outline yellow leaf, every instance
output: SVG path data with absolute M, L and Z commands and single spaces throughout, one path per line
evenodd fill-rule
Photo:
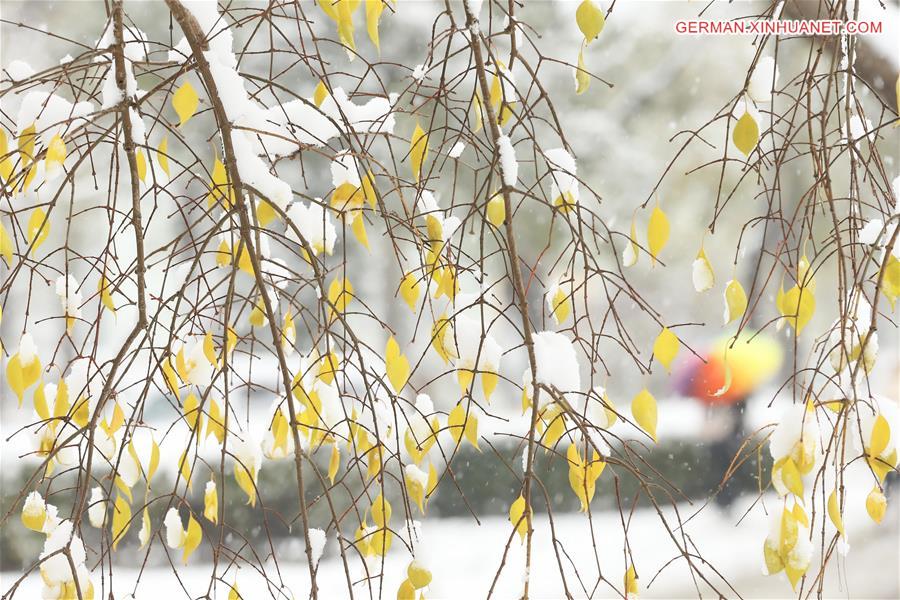
M 0 222 L 0 253 L 5 259 L 8 266 L 12 266 L 13 245 L 12 240 L 7 230 L 4 225 Z
M 377 205 L 378 197 L 374 185 L 374 177 L 371 171 L 368 171 L 361 181 L 361 187 L 365 199 L 368 203 L 370 207 L 374 209 Z
M 671 373 L 671 365 L 679 351 L 680 345 L 679 338 L 665 326 L 654 342 L 653 353 L 657 360 Z
M 784 569 L 784 563 L 778 549 L 777 545 L 768 539 L 764 543 L 764 558 L 768 574 L 771 575 L 778 573 Z
M 179 467 L 179 475 L 186 483 L 189 490 L 192 486 L 191 478 L 192 474 L 192 466 L 187 454 L 187 450 L 181 456 L 178 463 Z
M 383 495 L 380 492 L 373 502 L 371 508 L 372 519 L 377 526 L 381 528 L 385 528 L 389 522 L 392 514 L 392 508 L 389 502 L 384 499 Z
M 191 514 L 189 517 L 189 521 L 184 540 L 183 553 L 183 564 L 187 564 L 190 556 L 199 546 L 202 540 L 202 529 L 198 521 Z
M 430 496 L 436 488 L 439 482 L 437 471 L 433 463 L 429 463 L 429 470 L 428 481 L 427 485 L 426 496 Z M 437 429 L 436 425 L 434 428 Z
M 338 23 L 338 30 L 342 43 L 350 49 L 355 50 L 354 29 L 352 14 L 359 5 L 359 0 L 336 0 L 337 5 Z
M 886 511 L 887 503 L 886 498 L 879 488 L 876 486 L 871 490 L 866 499 L 866 509 L 872 520 L 876 523 L 880 523 L 883 519 Z
M 18 354 L 14 354 L 8 362 L 6 371 L 8 383 L 10 387 L 17 396 L 19 407 L 21 407 L 23 401 L 25 388 L 26 389 L 24 373 Z M 43 386 L 39 390 L 43 395 Z
M 474 123 L 473 133 L 480 131 L 483 125 L 482 104 L 480 93 L 476 90 L 473 95 L 470 108 L 470 112 L 474 114 L 475 124 Z
M 36 124 L 34 122 L 20 133 L 17 141 L 18 145 L 18 149 L 21 156 L 22 168 L 23 170 L 29 166 L 34 160 L 35 154 L 35 147 L 37 135 Z
M 733 131 L 732 139 L 736 147 L 747 157 L 757 145 L 759 138 L 759 130 L 758 125 L 749 112 L 745 112 L 738 121 Z
M 633 217 L 631 225 L 630 235 L 628 243 L 623 251 L 623 265 L 626 267 L 630 267 L 637 263 L 639 254 L 639 248 L 636 241 L 637 240 L 636 229 L 636 217 Z
M 142 526 L 139 532 L 139 538 L 141 542 L 140 549 L 144 548 L 150 539 L 151 530 L 152 526 L 149 513 L 149 509 L 145 507 L 142 516 Z
M 432 346 L 446 365 L 451 358 L 457 358 L 453 340 L 452 326 L 445 315 L 441 315 L 433 324 L 431 334 L 432 341 L 431 342 Z
M 194 88 L 189 81 L 185 81 L 176 91 L 172 97 L 172 105 L 176 112 L 180 120 L 179 126 L 183 126 L 195 113 L 199 104 L 199 98 Z
M 33 401 L 35 412 L 37 413 L 41 420 L 46 420 L 50 419 L 51 415 L 47 402 L 43 382 L 41 382 L 36 389 L 33 396 Z M 17 356 L 13 356 L 14 359 L 18 360 Z
M 420 589 L 429 585 L 432 580 L 432 574 L 423 564 L 416 560 L 412 560 L 408 566 L 407 571 L 408 580 L 415 589 Z
M 264 302 L 261 296 L 257 298 L 248 318 L 250 323 L 254 327 L 262 327 L 266 322 L 266 317 L 264 309 Z
M 528 529 L 528 516 L 526 516 L 526 503 L 524 498 L 521 494 L 512 504 L 509 510 L 509 518 L 515 529 L 518 533 L 520 537 L 520 541 L 524 542 Z M 530 510 L 528 510 L 529 515 L 530 517 Z
M 884 268 L 884 273 L 881 284 L 881 290 L 888 299 L 893 311 L 897 297 L 900 296 L 900 261 L 891 253 L 889 253 Z M 0 229 L 0 246 L 2 246 L 3 231 Z M 7 256 L 7 260 L 10 261 L 11 249 L 9 256 L 6 249 L 3 254 Z
M 171 363 L 171 357 L 165 356 L 161 362 L 161 367 L 165 381 L 169 389 L 176 397 L 180 397 L 179 390 L 179 382 Z
M 336 442 L 333 446 L 331 455 L 329 463 L 328 471 L 327 475 L 331 484 L 333 484 L 340 465 L 340 451 Z
M 146 470 L 146 476 L 148 487 L 149 488 L 150 483 L 158 467 L 160 458 L 160 449 L 155 439 L 152 439 L 150 460 Z
M 428 136 L 417 122 L 415 129 L 410 142 L 410 156 L 412 173 L 417 184 L 419 181 L 422 167 L 428 156 Z
M 487 205 L 487 217 L 489 222 L 496 227 L 499 227 L 504 224 L 506 217 L 505 202 L 502 194 L 498 193 L 492 196 Z
M 50 232 L 50 223 L 45 212 L 41 207 L 36 207 L 32 213 L 29 219 L 27 230 L 27 236 L 28 242 L 32 247 L 32 252 L 35 252 L 41 246 L 48 236 Z
M 652 212 L 648 224 L 648 247 L 654 264 L 659 254 L 665 246 L 669 238 L 670 228 L 668 219 L 664 211 L 657 205 Z
M 477 430 L 478 424 L 476 415 L 471 411 L 466 415 L 466 409 L 460 401 L 451 411 L 448 416 L 448 428 L 456 444 L 460 443 L 461 438 L 465 435 L 466 439 L 478 450 L 478 437 Z
M 243 596 L 239 593 L 237 583 L 236 581 L 233 585 L 229 586 L 229 592 L 227 600 L 244 600 Z
M 404 277 L 400 285 L 399 292 L 403 299 L 412 311 L 414 314 L 416 311 L 417 303 L 420 293 L 418 282 L 413 272 L 409 272 Z
M 218 368 L 218 359 L 215 348 L 212 333 L 207 331 L 204 336 L 203 349 L 204 355 L 208 362 L 214 367 Z
M 585 43 L 589 44 L 593 40 L 600 34 L 605 24 L 605 18 L 603 13 L 592 0 L 583 0 L 576 11 L 576 22 L 585 39 Z
M 221 445 L 224 439 L 224 416 L 218 403 L 214 398 L 209 398 L 209 408 L 207 422 L 206 436 L 213 435 Z
M 439 299 L 442 295 L 446 295 L 449 299 L 453 300 L 459 289 L 459 284 L 456 275 L 456 265 L 448 264 L 441 272 L 437 290 L 435 297 Z
M 6 132 L 0 127 L 0 183 L 4 184 L 9 181 L 13 171 L 13 167 L 11 155 L 8 145 L 8 138 Z
M 383 465 L 383 447 L 379 444 L 370 449 L 367 455 L 367 477 L 370 479 L 374 479 L 381 472 Z
M 200 420 L 201 414 L 199 408 L 199 401 L 194 393 L 190 392 L 184 401 L 183 406 L 183 410 L 186 421 L 191 430 L 199 429 Z
M 112 531 L 113 549 L 114 551 L 122 538 L 129 528 L 132 514 L 129 503 L 121 496 L 117 494 L 116 500 L 114 504 L 112 524 Z
M 577 66 L 575 70 L 576 95 L 580 95 L 588 90 L 591 82 L 591 78 L 586 68 L 583 56 L 583 47 L 578 54 Z M 591 0 L 585 0 L 589 2 Z
M 560 325 L 567 320 L 571 313 L 572 305 L 571 301 L 568 295 L 564 292 L 562 288 L 557 286 L 556 291 L 551 300 L 551 313 L 557 325 Z
M 482 389 L 485 399 L 489 402 L 492 395 L 499 381 L 499 374 L 485 369 L 481 374 Z
M 223 267 L 230 265 L 232 261 L 232 256 L 231 249 L 227 241 L 222 239 L 216 252 L 216 263 L 218 266 Z
M 112 297 L 110 293 L 108 283 L 105 277 L 101 275 L 98 285 L 98 291 L 100 294 L 101 303 L 111 312 L 115 314 L 116 310 Z
M 743 316 L 748 304 L 747 297 L 743 287 L 739 281 L 732 279 L 726 284 L 726 288 L 724 292 L 725 307 L 724 318 L 724 324 L 727 325 L 733 321 Z
M 867 453 L 873 457 L 879 457 L 887 447 L 891 437 L 890 425 L 883 414 L 878 414 L 874 422 L 869 447 Z
M 418 507 L 421 513 L 425 515 L 424 497 L 425 499 L 425 485 L 417 479 L 409 475 L 409 471 L 408 470 L 404 478 L 406 489 L 409 497 Z M 408 465 L 406 469 L 419 469 L 414 465 Z
M 359 243 L 367 249 L 370 248 L 365 227 L 365 223 L 362 212 L 358 211 L 352 221 L 351 226 L 351 230 Z
M 48 172 L 53 170 L 56 166 L 62 166 L 66 158 L 67 154 L 65 143 L 57 133 L 51 140 L 47 147 L 45 161 L 45 168 Z
M 837 494 L 837 490 L 835 489 L 830 493 L 827 503 L 828 514 L 832 522 L 841 536 L 844 536 L 844 528 L 839 506 Z
M 336 277 L 332 281 L 329 286 L 327 297 L 330 304 L 329 309 L 329 321 L 335 317 L 335 312 L 344 313 L 353 296 L 353 287 L 349 280 L 345 278 Z
M 798 498 L 802 498 L 804 489 L 801 475 L 793 459 L 787 458 L 781 466 L 781 474 L 782 480 L 788 490 Z
M 557 407 L 557 405 L 554 405 L 544 411 L 542 417 L 547 424 L 547 428 L 543 435 L 542 440 L 543 445 L 549 449 L 555 447 L 558 441 L 564 434 L 566 430 L 566 425 L 565 416 L 562 410 Z
M 801 287 L 796 285 L 784 293 L 780 301 L 780 308 L 785 320 L 795 330 L 799 336 L 803 329 L 810 321 L 814 313 L 816 304 L 813 290 L 809 286 Z
M 212 480 L 207 483 L 204 493 L 204 510 L 203 514 L 206 519 L 213 523 L 218 523 L 218 496 L 215 481 Z
M 263 228 L 280 216 L 278 214 L 274 209 L 271 203 L 264 199 L 261 199 L 256 208 L 256 216 L 260 226 Z
M 157 148 L 157 161 L 164 173 L 168 176 L 170 175 L 170 171 L 168 159 L 168 140 L 167 136 L 163 136 Z
M 226 330 L 226 345 L 224 353 L 226 356 L 230 356 L 236 346 L 238 341 L 236 332 L 233 328 L 229 326 Z
M 405 579 L 401 584 L 397 592 L 397 600 L 416 600 L 416 589 L 409 579 Z
M 313 98 L 314 103 L 316 107 L 320 107 L 329 94 L 328 90 L 322 80 L 320 79 L 315 88 Z
M 626 596 L 629 600 L 632 598 L 636 598 L 639 593 L 639 579 L 637 576 L 633 565 L 628 567 L 628 568 L 624 577 L 624 585 Z
M 379 32 L 379 23 L 384 7 L 383 0 L 365 0 L 367 28 L 369 37 L 373 44 L 380 53 Z
M 236 462 L 234 466 L 234 473 L 235 479 L 239 486 L 249 498 L 247 504 L 254 507 L 256 503 L 256 476 L 255 469 L 248 470 L 242 463 Z
M 234 204 L 234 192 L 229 183 L 229 177 L 224 164 L 217 156 L 214 161 L 210 184 L 210 191 L 207 197 L 207 205 L 210 209 L 220 202 L 228 209 Z
M 139 149 L 135 153 L 135 158 L 136 166 L 138 177 L 141 182 L 146 182 L 147 167 L 146 158 L 144 154 L 143 150 Z
M 405 355 L 401 353 L 399 346 L 392 335 L 387 342 L 385 353 L 385 358 L 387 374 L 389 380 L 395 392 L 398 395 L 408 380 L 410 369 L 409 363 Z
M 645 430 L 656 443 L 657 413 L 657 403 L 655 399 L 645 387 L 633 399 L 631 405 L 632 414 L 637 424 Z
M 27 498 L 21 514 L 21 520 L 24 526 L 32 531 L 41 532 L 46 521 L 47 516 L 46 505 L 38 492 L 32 492 Z M 34 498 L 38 499 L 36 503 L 31 503 Z

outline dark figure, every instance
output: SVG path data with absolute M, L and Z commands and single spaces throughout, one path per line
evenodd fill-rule
M 719 341 L 702 360 L 693 355 L 679 370 L 675 384 L 678 392 L 685 396 L 697 399 L 708 407 L 707 424 L 715 426 L 711 436 L 709 465 L 710 469 L 710 489 L 714 491 L 718 489 L 749 432 L 745 430 L 745 409 L 752 396 L 779 371 L 782 361 L 782 350 L 776 341 L 765 335 L 742 334 L 736 341 L 731 338 Z M 752 478 L 755 474 L 745 462 L 741 469 L 735 469 L 715 498 L 718 506 L 728 507 L 741 492 L 752 487 Z

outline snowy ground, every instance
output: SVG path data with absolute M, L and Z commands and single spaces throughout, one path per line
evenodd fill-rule
M 427 598 L 485 598 L 502 557 L 503 546 L 511 531 L 507 520 L 497 516 L 482 519 L 480 527 L 470 519 L 438 519 L 422 522 L 422 543 L 418 555 L 435 574 Z M 745 498 L 727 514 L 712 506 L 703 510 L 684 527 L 684 534 L 703 551 L 703 556 L 733 584 L 737 593 L 722 585 L 719 589 L 730 598 L 785 598 L 793 596 L 785 576 L 763 577 L 761 544 L 769 525 L 759 505 L 738 525 L 734 524 L 752 499 Z M 897 598 L 900 593 L 897 566 L 900 562 L 900 513 L 895 505 L 878 528 L 857 512 L 846 515 L 851 547 L 849 554 L 829 570 L 824 589 L 826 598 Z M 570 593 L 575 597 L 615 598 L 617 593 L 606 583 L 597 584 L 596 550 L 603 576 L 620 588 L 624 567 L 620 516 L 613 511 L 594 514 L 591 523 L 581 514 L 562 514 L 553 519 Z M 629 524 L 629 537 L 636 560 L 643 598 L 691 598 L 699 596 L 684 561 L 675 561 L 651 582 L 659 569 L 678 554 L 671 539 L 660 528 L 658 515 L 652 510 L 637 511 Z M 143 574 L 135 598 L 201 598 L 207 590 L 211 566 L 201 564 L 179 569 L 180 583 L 168 569 L 151 569 Z M 534 598 L 564 598 L 559 569 L 550 541 L 549 525 L 543 515 L 537 522 L 530 591 Z M 305 564 L 280 564 L 288 595 L 279 595 L 276 589 L 266 590 L 261 579 L 243 569 L 238 579 L 242 592 L 254 591 L 251 598 L 305 598 L 308 588 L 308 573 Z M 349 595 L 343 566 L 332 538 L 317 572 L 321 598 L 343 598 Z M 516 540 L 494 592 L 497 598 L 515 598 L 520 594 L 524 575 L 523 553 Z M 393 599 L 410 557 L 396 541 L 384 566 L 383 597 Z M 129 598 L 137 572 L 122 565 L 115 568 L 114 598 Z M 39 598 L 40 578 L 34 574 L 19 587 L 14 598 Z M 1 587 L 5 595 L 18 576 L 4 572 Z M 683 520 L 693 512 L 689 505 L 678 506 Z M 701 583 L 702 597 L 716 597 Z M 227 590 L 220 587 L 214 598 L 226 598 Z M 596 549 L 590 543 L 590 527 L 595 531 Z M 360 584 L 358 598 L 370 596 Z M 359 577 L 359 564 L 350 570 L 353 577 Z M 223 577 L 229 583 L 235 579 L 231 572 Z M 572 562 L 581 576 L 575 578 Z M 377 580 L 372 595 L 378 597 Z M 96 597 L 108 597 L 108 589 Z

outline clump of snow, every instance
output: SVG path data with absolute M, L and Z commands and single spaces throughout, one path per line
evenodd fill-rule
M 456 317 L 454 326 L 458 356 L 454 366 L 458 369 L 486 372 L 499 373 L 502 354 L 502 348 L 491 333 L 487 331 L 483 332 L 483 328 L 476 318 L 461 314 Z
M 84 546 L 79 536 L 73 533 L 73 526 L 70 520 L 64 520 L 59 523 L 47 537 L 40 557 L 42 561 L 41 566 L 41 573 L 46 583 L 57 583 L 73 581 L 74 577 L 69 561 L 65 553 L 59 551 L 68 546 L 68 551 L 72 561 L 76 567 L 83 565 L 86 556 Z
M 458 141 L 454 145 L 448 153 L 449 157 L 454 158 L 458 158 L 462 153 L 466 146 L 464 142 Z
M 553 387 L 562 392 L 578 391 L 580 387 L 580 373 L 577 354 L 571 341 L 562 334 L 550 331 L 545 331 L 534 335 L 534 349 L 537 369 L 535 378 L 538 383 Z
M 318 528 L 310 528 L 308 532 L 308 538 L 310 546 L 311 556 L 310 558 L 314 566 L 318 565 L 320 559 L 323 554 L 327 541 L 326 532 Z
M 89 507 L 88 512 L 90 524 L 97 528 L 102 528 L 106 513 L 106 500 L 101 487 L 97 486 L 92 489 L 89 501 Z
M 519 166 L 516 159 L 515 152 L 509 137 L 505 135 L 501 135 L 498 139 L 498 147 L 502 177 L 504 185 L 509 186 L 513 186 L 517 183 Z
M 20 136 L 27 128 L 34 125 L 41 141 L 46 146 L 55 135 L 63 136 L 72 129 L 86 123 L 86 116 L 94 111 L 94 105 L 89 102 L 79 102 L 74 104 L 58 95 L 41 91 L 33 91 L 25 95 L 19 108 L 16 122 L 17 126 L 16 137 Z
M 293 193 L 290 187 L 287 183 L 271 173 L 263 160 L 259 158 L 253 149 L 247 135 L 239 131 L 232 131 L 232 144 L 238 169 L 242 182 L 256 189 L 261 195 L 284 211 L 292 199 Z
M 580 196 L 580 190 L 577 178 L 577 165 L 575 159 L 569 152 L 562 148 L 547 150 L 544 155 L 551 169 L 550 175 L 552 180 L 551 191 L 551 197 L 554 201 L 562 195 L 566 203 L 577 203 Z
M 423 64 L 418 64 L 413 70 L 412 76 L 416 81 L 420 82 L 424 80 L 427 72 L 427 67 Z
M 749 83 L 747 92 L 751 99 L 757 102 L 770 102 L 773 88 L 777 85 L 779 74 L 778 68 L 773 57 L 764 57 L 759 60 L 751 76 Z
M 37 358 L 37 351 L 35 343 L 30 333 L 26 332 L 21 336 L 18 353 L 20 362 L 23 366 L 31 365 L 33 361 Z
M 129 115 L 129 119 L 132 129 L 132 135 L 134 143 L 138 145 L 146 145 L 146 127 L 138 111 L 131 106 L 128 111 Z
M 21 81 L 27 79 L 36 73 L 34 70 L 27 62 L 20 60 L 13 60 L 7 65 L 6 70 L 10 77 L 14 81 Z
M 410 463 L 404 467 L 405 477 L 413 481 L 424 489 L 427 489 L 428 478 L 428 474 L 413 463 Z
M 892 182 L 892 186 L 895 202 L 894 207 L 893 214 L 896 215 L 900 214 L 900 174 Z
M 177 549 L 183 544 L 185 533 L 178 511 L 173 507 L 169 509 L 164 518 L 164 525 L 166 529 L 166 542 L 169 547 L 173 549 Z
M 692 264 L 692 280 L 694 287 L 697 292 L 703 292 L 711 289 L 714 285 L 714 275 L 707 260 L 702 258 L 696 258 Z M 631 248 L 631 244 L 628 244 L 628 248 Z
M 392 109 L 393 99 L 380 97 L 370 99 L 366 103 L 358 105 L 348 98 L 344 89 L 339 87 L 334 89 L 332 94 L 323 101 L 321 111 L 339 123 L 346 123 L 352 131 L 361 134 L 392 134 L 395 126 L 395 119 Z
M 302 202 L 293 202 L 287 212 L 287 216 L 297 228 L 303 237 L 316 253 L 324 251 L 328 254 L 332 254 L 336 238 L 336 229 L 329 214 L 321 203 L 321 199 L 317 199 L 317 202 L 312 202 L 308 205 Z M 296 242 L 301 243 L 293 229 L 289 227 L 286 234 L 287 238 Z
M 844 124 L 842 128 L 843 130 L 846 143 L 858 143 L 863 137 L 868 137 L 873 140 L 875 135 L 871 122 L 867 117 L 864 121 L 857 113 L 850 117 L 849 124 Z
M 35 516 L 45 511 L 47 506 L 44 499 L 39 492 L 35 490 L 29 493 L 23 506 L 23 514 L 30 516 Z
M 883 226 L 883 222 L 879 219 L 874 219 L 867 222 L 865 226 L 859 231 L 859 242 L 866 245 L 870 245 L 878 243 Z

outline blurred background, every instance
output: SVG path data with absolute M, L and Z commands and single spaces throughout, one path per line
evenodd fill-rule
M 659 443 L 645 452 L 645 459 L 680 491 L 660 514 L 643 499 L 629 516 L 638 488 L 636 480 L 610 466 L 600 479 L 590 518 L 578 513 L 579 502 L 569 488 L 567 467 L 560 457 L 539 453 L 536 469 L 549 495 L 536 504 L 536 552 L 531 576 L 536 597 L 559 597 L 561 590 L 556 554 L 549 540 L 546 505 L 549 500 L 567 574 L 583 573 L 582 589 L 571 580 L 573 596 L 613 597 L 612 587 L 590 589 L 599 572 L 619 587 L 623 565 L 623 525 L 618 506 L 625 507 L 631 550 L 638 559 L 645 597 L 695 597 L 695 583 L 681 561 L 664 566 L 678 554 L 659 522 L 687 521 L 682 533 L 745 598 L 791 596 L 786 579 L 762 576 L 767 504 L 775 505 L 768 487 L 771 459 L 766 448 L 746 461 L 723 491 L 719 484 L 744 436 L 775 421 L 791 400 L 791 389 L 779 389 L 793 368 L 790 329 L 775 330 L 775 284 L 749 324 L 751 331 L 767 326 L 767 334 L 746 359 L 747 386 L 722 398 L 709 398 L 723 375 L 682 353 L 670 377 L 657 365 L 646 375 L 613 343 L 598 342 L 602 366 L 581 363 L 583 385 L 604 386 L 615 408 L 627 414 L 631 397 L 644 385 L 659 399 Z M 753 37 L 676 36 L 674 21 L 698 17 L 725 19 L 763 13 L 769 3 L 618 2 L 599 39 L 585 51 L 586 68 L 608 83 L 594 80 L 588 93 L 576 97 L 571 66 L 550 62 L 541 64 L 541 84 L 549 91 L 577 160 L 584 204 L 601 216 L 610 230 L 627 234 L 636 209 L 648 198 L 689 134 L 728 105 L 742 86 L 756 50 Z M 678 328 L 679 337 L 704 359 L 719 355 L 723 337 L 735 330 L 721 327 L 723 283 L 733 277 L 748 283 L 762 242 L 760 227 L 742 227 L 767 211 L 760 185 L 742 185 L 730 200 L 713 235 L 709 232 L 720 174 L 719 167 L 691 170 L 721 157 L 722 147 L 693 142 L 673 163 L 657 194 L 671 221 L 672 235 L 658 266 L 650 269 L 647 257 L 626 272 L 632 285 Z M 479 451 L 464 445 L 453 460 L 454 481 L 443 480 L 421 521 L 424 557 L 436 575 L 429 598 L 483 596 L 501 562 L 510 500 L 518 493 L 521 456 L 510 433 L 527 430 L 517 387 L 502 381 L 479 431 L 492 440 Z M 24 59 L 38 72 L 95 46 L 107 23 L 105 2 L 0 2 L 2 66 Z M 851 551 L 837 560 L 823 586 L 827 597 L 899 598 L 900 530 L 895 475 L 890 476 L 886 522 L 876 528 L 864 513 L 847 512 Z M 292 461 L 268 461 L 259 476 L 268 520 L 247 506 L 231 477 L 225 484 L 231 534 L 268 553 L 270 543 L 284 565 L 284 583 L 302 598 L 305 574 L 302 535 L 284 524 L 296 507 Z M 382 17 L 382 62 L 394 64 L 376 86 L 358 62 L 349 66 L 346 87 L 376 93 L 432 94 L 439 74 L 431 71 L 418 83 L 411 74 L 416 65 L 428 64 L 428 35 L 443 2 L 399 2 L 398 11 Z M 0 387 L 2 512 L 6 513 L 36 466 L 30 434 L 19 430 L 32 420 L 5 384 Z M 345 257 L 356 294 L 389 323 L 398 322 L 406 308 L 394 298 L 402 273 L 394 261 L 370 260 L 350 236 L 341 235 L 337 255 Z M 127 539 L 115 556 L 118 591 L 144 597 L 196 595 L 211 571 L 202 561 L 182 570 L 182 581 L 157 575 L 170 572 L 163 548 L 150 554 L 142 578 L 154 584 L 153 593 L 131 589 L 138 573 L 136 539 Z M 885 33 L 865 38 L 871 88 L 860 89 L 860 99 L 878 115 L 873 89 L 889 96 L 900 61 L 900 8 L 892 1 L 881 11 L 873 1 L 860 6 L 884 23 Z M 532 41 L 543 53 L 574 64 L 580 43 L 572 2 L 533 2 L 520 9 L 520 20 L 538 27 Z M 0 530 L 0 565 L 3 593 L 40 552 L 42 541 L 13 519 Z M 527 209 L 517 215 L 520 255 L 533 265 L 551 237 L 555 253 L 563 252 L 563 225 L 546 211 Z M 897 403 L 900 367 L 896 326 L 879 328 L 880 358 L 868 381 L 872 392 Z M 62 328 L 54 286 L 32 282 L 30 328 L 40 345 L 58 341 Z M 162 2 L 127 2 L 127 14 L 149 39 L 173 45 L 181 38 Z M 312 196 L 326 196 L 331 184 L 326 160 L 305 156 L 303 173 L 284 165 L 278 174 Z M 435 171 L 430 182 L 444 208 L 465 205 L 478 190 L 466 173 L 449 177 Z M 820 292 L 810 332 L 826 331 L 837 309 L 832 262 L 816 273 Z M 808 40 L 782 40 L 777 60 L 783 84 L 802 70 L 809 54 Z M 628 302 L 618 302 L 630 333 L 648 353 L 659 326 Z M 324 597 L 342 596 L 343 569 L 332 537 L 319 570 Z M 3 298 L 3 350 L 10 353 L 23 328 L 15 290 Z M 163 239 L 190 225 L 171 211 L 172 198 L 159 197 L 157 220 L 147 239 Z M 691 265 L 702 244 L 716 274 L 716 288 L 699 295 L 691 287 Z M 783 197 L 801 196 L 809 186 L 811 173 L 807 162 L 781 169 L 780 184 Z M 437 411 L 449 411 L 459 399 L 455 378 L 443 377 L 427 386 Z M 178 409 L 160 394 L 147 400 L 143 417 L 148 424 L 164 426 L 176 419 Z M 90 248 L 96 234 L 86 209 L 67 234 L 74 250 Z M 896 130 L 884 129 L 879 145 L 891 180 L 900 172 Z M 279 84 L 309 97 L 318 79 L 297 67 L 280 76 Z M 532 285 L 529 300 L 538 329 L 556 329 L 546 312 L 542 285 Z M 513 555 L 496 588 L 503 598 L 514 596 L 522 584 Z M 388 556 L 383 585 L 390 597 L 409 556 Z M 3 94 L 0 115 L 5 130 L 13 132 L 21 94 Z M 134 318 L 134 308 L 125 306 L 107 333 L 113 349 Z M 85 184 L 76 200 L 83 207 L 105 203 L 109 190 Z M 246 411 L 268 409 L 273 394 L 247 388 Z M 391 247 L 378 226 L 368 228 L 373 257 L 388 255 Z M 520 374 L 527 366 L 523 352 L 510 350 L 504 358 L 504 373 Z M 413 380 L 432 381 L 444 368 L 434 361 L 420 365 Z M 242 71 L 267 70 L 269 57 L 242 56 Z M 174 456 L 161 469 L 157 490 L 171 488 Z M 276 366 L 257 360 L 256 375 L 275 384 Z M 846 190 L 848 168 L 839 162 L 831 175 L 835 186 Z M 417 119 L 400 114 L 396 133 L 407 138 Z M 542 284 L 562 275 L 543 260 L 538 275 Z M 39 584 L 33 575 L 15 597 L 34 598 Z M 619 422 L 611 431 L 625 440 L 637 437 L 634 428 Z M 536 139 L 545 150 L 561 145 L 548 130 Z M 505 350 L 517 344 L 511 329 L 496 332 Z M 326 506 L 313 506 L 310 522 L 328 523 Z M 797 360 L 810 357 L 813 337 L 801 339 Z M 708 141 L 725 139 L 724 123 L 706 131 Z M 728 169 L 722 188 L 731 190 L 741 173 Z M 71 508 L 62 492 L 52 499 L 64 514 Z M 535 167 L 523 159 L 519 178 L 533 177 Z M 189 500 L 202 511 L 202 494 L 196 486 Z M 166 49 L 150 44 L 150 54 L 163 61 Z M 467 151 L 463 160 L 483 164 L 484 157 Z M 514 69 L 518 85 L 525 89 L 526 72 Z M 497 293 L 508 298 L 513 293 L 504 280 Z M 322 488 L 312 483 L 307 499 L 316 499 Z M 616 266 L 610 245 L 604 266 Z M 57 364 L 74 357 L 63 348 Z M 327 471 L 327 455 L 319 454 L 321 471 Z M 615 247 L 620 255 L 625 237 L 617 237 Z M 59 224 L 47 244 L 64 231 Z M 451 2 L 460 21 L 462 7 Z M 246 569 L 238 577 L 254 581 Z M 604 306 L 586 307 L 600 315 Z M 209 143 L 198 135 L 197 148 Z

